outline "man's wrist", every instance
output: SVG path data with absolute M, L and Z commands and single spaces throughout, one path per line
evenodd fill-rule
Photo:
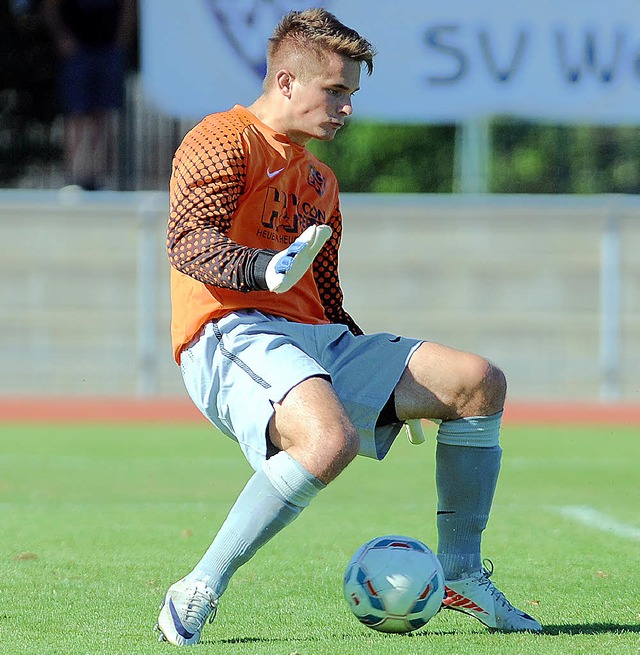
M 263 249 L 256 251 L 248 262 L 246 276 L 248 286 L 253 290 L 267 290 L 268 286 L 266 280 L 266 272 L 268 264 L 277 252 L 276 250 Z

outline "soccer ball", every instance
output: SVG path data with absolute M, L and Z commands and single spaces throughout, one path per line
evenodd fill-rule
M 344 594 L 351 610 L 361 623 L 375 630 L 391 633 L 407 633 L 423 627 L 440 609 L 445 590 L 442 566 L 432 551 L 420 540 L 398 535 L 388 535 L 375 538 L 361 546 L 353 556 L 346 569 L 344 579 Z

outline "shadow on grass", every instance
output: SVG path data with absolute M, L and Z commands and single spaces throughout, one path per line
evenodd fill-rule
M 640 624 L 591 623 L 593 624 L 577 624 L 547 625 L 543 626 L 543 632 L 538 634 L 555 636 L 564 635 L 592 635 L 609 633 L 610 634 L 640 633 Z M 200 643 L 219 644 L 233 644 L 287 642 L 291 640 L 259 637 L 238 637 L 240 638 L 204 641 Z M 455 630 L 435 630 L 402 635 L 402 637 L 417 638 L 424 636 L 450 636 L 460 633 Z M 303 638 L 302 641 L 318 641 L 318 638 Z M 354 635 L 343 635 L 343 639 L 351 639 Z M 500 633 L 496 631 L 496 634 L 521 634 L 519 633 Z M 396 637 L 400 635 L 389 635 L 389 637 Z M 532 636 L 537 635 L 531 632 Z
M 640 624 L 591 623 L 583 624 L 545 624 L 541 633 L 528 633 L 508 632 L 497 630 L 488 630 L 489 633 L 505 635 L 512 635 L 531 634 L 532 636 L 543 635 L 557 636 L 562 635 L 583 635 L 640 633 Z M 459 630 L 451 629 L 453 630 L 444 630 L 428 631 L 424 633 L 418 633 L 414 636 L 418 637 L 423 634 L 449 636 L 457 634 L 461 634 Z M 479 632 L 487 630 L 479 628 Z
M 543 625 L 543 634 L 554 635 L 570 634 L 571 635 L 591 635 L 609 633 L 619 634 L 630 633 L 640 633 L 640 624 L 625 624 L 603 623 L 594 623 L 590 624 L 577 624 L 555 625 Z
M 201 640 L 200 643 L 213 645 L 214 644 L 230 644 L 261 643 L 271 643 L 275 641 L 285 642 L 290 640 L 286 639 L 276 639 L 256 637 L 243 637 L 239 638 L 228 639 L 214 640 Z

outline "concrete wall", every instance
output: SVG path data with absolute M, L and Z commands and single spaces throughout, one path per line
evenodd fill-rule
M 366 331 L 386 330 L 433 340 L 486 355 L 506 370 L 513 399 L 597 399 L 603 394 L 640 403 L 640 202 L 628 197 L 414 196 L 344 196 L 345 228 L 340 266 L 346 308 Z M 167 197 L 158 193 L 80 193 L 64 192 L 0 192 L 0 233 L 3 239 L 0 272 L 0 394 L 73 394 L 88 395 L 183 394 L 182 381 L 170 355 L 168 269 L 164 248 Z M 618 340 L 612 345 L 602 339 L 601 251 L 605 229 L 613 227 L 620 236 L 620 306 Z M 601 360 L 604 350 L 608 360 L 606 368 Z

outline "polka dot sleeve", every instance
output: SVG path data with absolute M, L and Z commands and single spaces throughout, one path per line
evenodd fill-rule
M 251 291 L 247 273 L 258 251 L 239 244 L 226 237 L 239 197 L 243 191 L 246 173 L 246 164 L 241 136 L 242 123 L 227 117 L 225 121 L 209 122 L 203 121 L 186 136 L 174 157 L 170 193 L 170 212 L 166 245 L 170 263 L 179 271 L 203 283 L 243 291 Z
M 338 251 L 342 233 L 342 220 L 339 209 L 336 210 L 330 221 L 333 232 L 331 237 L 320 252 L 314 263 L 313 272 L 320 297 L 327 319 L 333 323 L 345 324 L 354 335 L 364 334 L 362 330 L 344 309 L 343 304 L 343 293 L 340 286 L 338 274 Z

